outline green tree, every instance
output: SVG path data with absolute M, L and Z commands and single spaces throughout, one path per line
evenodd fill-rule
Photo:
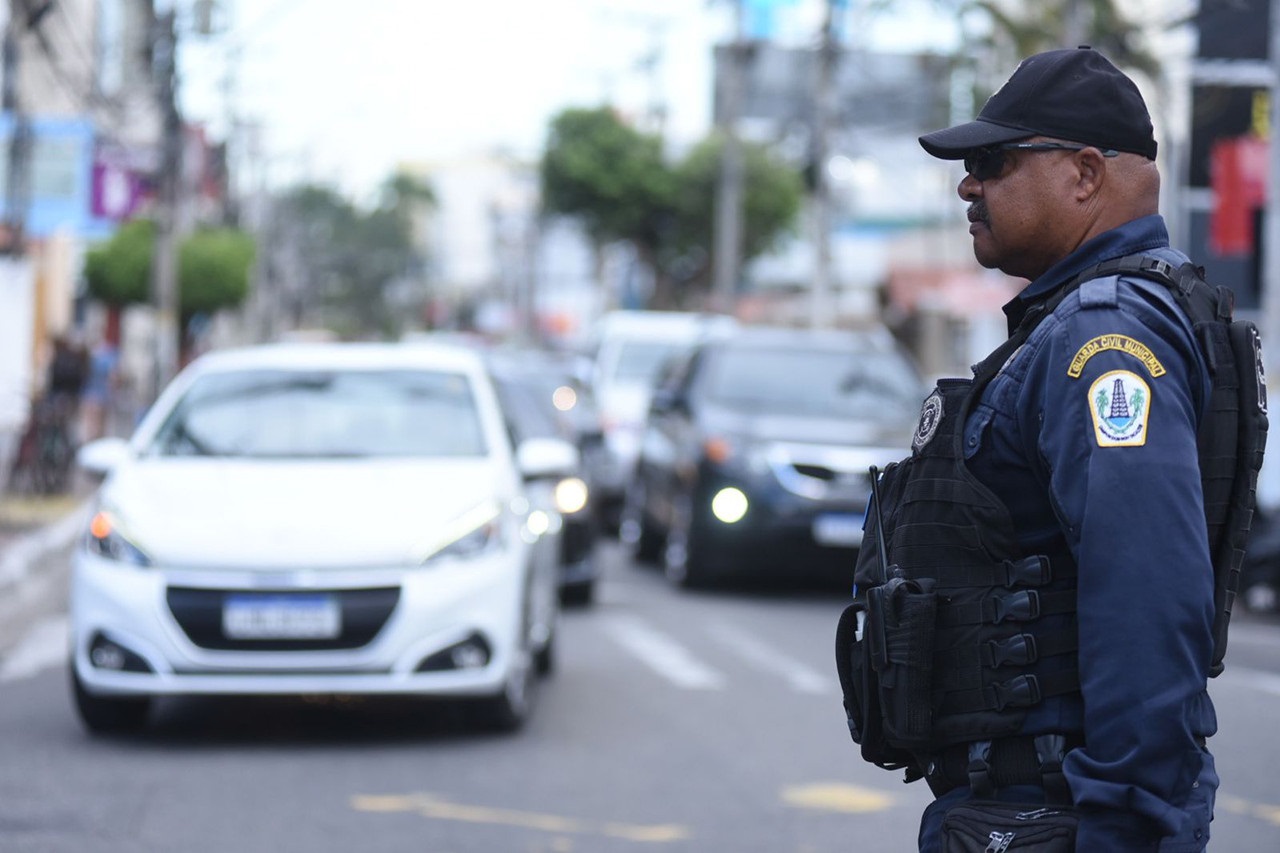
M 239 230 L 227 228 L 216 228 L 197 231 L 181 242 L 179 249 L 180 310 L 184 323 L 196 314 L 213 314 L 220 310 L 240 305 L 248 295 L 250 274 L 255 255 L 255 243 L 251 237 Z
M 693 149 L 682 161 L 672 164 L 664 158 L 661 138 L 629 127 L 610 107 L 568 109 L 553 117 L 540 170 L 543 209 L 547 212 L 578 217 L 598 249 L 608 241 L 628 241 L 654 275 L 655 287 L 650 308 L 698 307 L 706 297 L 713 244 L 713 217 L 722 143 L 713 137 Z M 803 189 L 800 173 L 772 155 L 767 147 L 746 145 L 744 155 L 744 187 L 743 260 L 748 260 L 769 249 L 793 224 L 800 208 Z
M 723 137 L 714 136 L 697 145 L 676 167 L 678 191 L 675 204 L 675 217 L 663 262 L 668 272 L 684 281 L 686 293 L 705 296 L 710 286 L 711 248 L 714 244 L 714 211 L 724 145 Z M 783 161 L 770 146 L 741 142 L 744 179 L 742 245 L 743 261 L 748 261 L 774 248 L 782 237 L 792 233 L 803 202 L 805 189 L 801 172 Z
M 328 327 L 346 338 L 393 337 L 402 332 L 406 319 L 417 317 L 418 302 L 425 302 L 426 292 L 421 280 L 424 259 L 413 229 L 416 215 L 437 203 L 432 187 L 405 173 L 395 173 L 384 182 L 374 208 L 364 210 L 332 188 L 307 184 L 288 191 L 277 204 L 273 233 L 288 251 L 296 280 L 290 284 L 302 291 L 294 322 Z
M 664 161 L 661 137 L 640 132 L 624 123 L 610 107 L 593 109 L 570 108 L 553 117 L 540 172 L 543 207 L 549 212 L 578 217 L 596 244 L 617 240 L 655 239 L 650 235 L 658 230 L 663 217 L 671 212 L 675 177 Z
M 183 240 L 179 247 L 179 309 L 184 326 L 197 313 L 212 313 L 240 305 L 247 295 L 249 274 L 254 258 L 255 246 L 251 236 L 234 229 L 199 230 Z M 134 220 L 121 225 L 110 239 L 86 252 L 84 269 L 89 295 L 111 307 L 118 309 L 128 305 L 146 303 L 151 300 L 151 268 L 155 237 L 155 224 L 146 220 Z

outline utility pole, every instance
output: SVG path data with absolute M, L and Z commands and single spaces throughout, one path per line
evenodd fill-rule
M 6 153 L 5 218 L 0 236 L 0 254 L 18 257 L 24 253 L 27 208 L 30 200 L 30 171 L 28 167 L 31 144 L 31 130 L 29 120 L 19 97 L 18 65 L 19 45 L 25 12 L 23 4 L 10 0 L 3 13 L 3 87 L 0 93 L 0 107 L 11 123 L 9 145 Z
M 154 31 L 152 41 L 158 104 L 162 117 L 161 157 L 157 183 L 154 251 L 152 261 L 151 293 L 155 318 L 154 337 L 154 372 L 152 400 L 177 373 L 179 348 L 179 297 L 177 275 L 178 208 L 181 176 L 182 123 L 177 104 L 177 14 L 175 6 L 153 18 Z
M 714 266 L 710 310 L 715 313 L 732 314 L 742 252 L 743 188 L 744 171 L 742 150 L 737 127 L 742 107 L 745 67 L 749 46 L 744 38 L 745 9 L 743 0 L 731 0 L 734 4 L 734 36 L 725 53 L 726 61 L 720 80 L 721 92 L 720 129 L 723 143 L 714 217 Z
M 835 313 L 831 304 L 831 239 L 832 205 L 830 179 L 827 167 L 830 143 L 830 128 L 833 112 L 835 68 L 838 56 L 838 46 L 835 38 L 834 15 L 838 0 L 827 0 L 824 20 L 818 54 L 818 77 L 814 103 L 814 115 L 812 132 L 812 170 L 813 174 L 812 205 L 814 264 L 810 303 L 810 325 L 814 328 L 826 328 L 832 325 Z

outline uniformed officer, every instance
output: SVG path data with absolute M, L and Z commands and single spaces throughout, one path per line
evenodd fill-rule
M 884 474 L 879 497 L 885 559 L 878 570 L 864 547 L 858 570 L 859 588 L 881 584 L 867 600 L 870 670 L 879 671 L 884 718 L 903 750 L 870 759 L 923 776 L 937 797 L 922 816 L 921 851 L 1022 850 L 1023 828 L 1040 819 L 1056 832 L 1054 803 L 1066 808 L 1065 846 L 1039 849 L 1094 851 L 1197 851 L 1206 846 L 1218 778 L 1205 742 L 1217 725 L 1206 687 L 1213 650 L 1215 587 L 1197 453 L 1197 433 L 1207 411 L 1212 379 L 1189 321 L 1166 285 L 1126 273 L 1076 280 L 1099 262 L 1140 254 L 1181 267 L 1188 259 L 1172 247 L 1158 205 L 1157 145 L 1146 106 L 1135 84 L 1097 51 L 1081 48 L 1045 52 L 1024 60 L 973 121 L 920 137 L 929 155 L 965 164 L 958 194 L 966 204 L 975 257 L 981 264 L 1030 281 L 1006 307 L 1011 340 L 976 368 L 973 381 L 944 381 L 926 403 L 910 458 Z M 931 672 L 925 694 L 913 693 L 908 669 L 886 679 L 887 668 L 913 658 L 902 631 L 914 609 L 931 614 Z M 1018 803 L 1009 815 L 966 814 L 975 801 Z M 849 711 L 851 727 L 865 726 L 865 707 Z

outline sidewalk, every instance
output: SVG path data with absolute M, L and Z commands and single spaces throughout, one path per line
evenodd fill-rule
M 38 560 L 45 554 L 69 543 L 79 532 L 86 520 L 87 501 L 92 492 L 90 487 L 82 484 L 65 494 L 44 496 L 0 494 L 0 591 L 24 579 Z

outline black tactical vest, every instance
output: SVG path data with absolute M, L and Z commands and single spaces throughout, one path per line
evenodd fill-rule
M 1141 275 L 1167 284 L 1188 317 L 1214 379 L 1207 413 L 1198 435 L 1207 527 L 1218 592 L 1213 675 L 1221 668 L 1226 629 L 1251 516 L 1267 426 L 1265 392 L 1256 330 L 1252 324 L 1232 320 L 1230 291 L 1208 287 L 1194 268 L 1177 269 L 1155 258 L 1134 256 L 1094 267 L 1031 308 L 1008 340 L 975 369 L 973 380 L 943 380 L 925 402 L 910 457 L 887 468 L 878 478 L 855 574 L 858 596 L 842 617 L 836 639 L 837 660 L 851 732 L 866 759 L 886 768 L 908 768 L 908 779 L 920 776 L 920 758 L 957 745 L 1018 734 L 1029 708 L 1048 697 L 1077 691 L 1076 567 L 1069 553 L 1025 554 L 1019 549 L 1008 509 L 965 465 L 962 441 L 966 418 L 992 379 L 1044 318 L 1085 279 L 1118 274 Z

